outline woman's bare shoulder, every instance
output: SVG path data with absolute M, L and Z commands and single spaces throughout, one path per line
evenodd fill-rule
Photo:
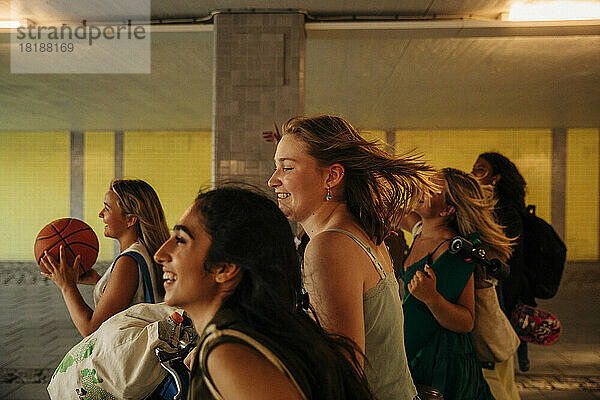
M 305 263 L 307 267 L 323 265 L 333 274 L 341 270 L 346 274 L 354 270 L 358 271 L 363 267 L 365 260 L 368 256 L 355 240 L 345 233 L 337 231 L 328 230 L 320 233 L 310 240 L 306 248 L 305 255 Z

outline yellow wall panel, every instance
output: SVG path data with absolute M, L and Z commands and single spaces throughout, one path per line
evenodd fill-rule
M 40 229 L 53 220 L 70 216 L 70 134 L 66 132 L 44 132 L 28 133 L 20 132 L 18 133 L 0 133 L 0 224 L 2 228 L 0 232 L 0 261 L 34 261 L 33 249 L 34 241 Z
M 566 199 L 566 236 L 567 254 L 569 260 L 598 260 L 599 206 L 598 204 L 599 196 L 599 133 L 598 129 L 569 129 L 567 139 L 567 166 Z
M 103 236 L 104 225 L 98 215 L 103 206 L 104 196 L 109 187 L 110 182 L 114 176 L 114 165 L 115 161 L 114 152 L 114 132 L 86 132 L 84 142 L 84 219 L 92 228 L 97 235 L 99 240 L 100 248 L 98 259 L 106 261 L 113 259 L 114 251 L 114 239 L 107 238 Z
M 377 141 L 379 146 L 380 147 L 381 147 L 384 151 L 387 144 L 387 139 L 386 132 L 381 130 L 362 130 L 361 129 L 360 134 L 364 139 L 371 141 Z
M 536 204 L 536 213 L 550 222 L 552 137 L 550 129 L 529 129 L 525 130 L 443 130 L 437 131 L 415 130 L 396 131 L 396 154 L 400 154 L 415 150 L 420 153 L 436 168 L 451 167 L 470 172 L 477 157 L 480 153 L 493 151 L 501 153 L 513 161 L 527 182 L 526 204 Z
M 211 171 L 212 137 L 211 132 L 179 132 L 125 132 L 124 145 L 124 177 L 144 179 L 156 190 L 163 206 L 169 227 L 175 225 L 184 210 L 191 204 L 200 188 L 211 188 Z

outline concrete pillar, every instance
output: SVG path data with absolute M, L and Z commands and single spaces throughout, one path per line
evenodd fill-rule
M 263 141 L 261 132 L 273 130 L 274 120 L 280 126 L 291 117 L 302 114 L 304 102 L 304 61 L 305 43 L 304 16 L 296 13 L 271 14 L 245 13 L 220 13 L 214 17 L 214 52 L 213 145 L 213 186 L 228 181 L 250 183 L 262 189 L 267 189 L 266 183 L 273 170 L 274 144 Z

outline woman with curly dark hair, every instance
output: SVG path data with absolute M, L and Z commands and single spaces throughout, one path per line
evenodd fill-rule
M 530 286 L 527 276 L 523 243 L 523 226 L 522 215 L 525 211 L 525 196 L 526 182 L 513 162 L 501 154 L 494 152 L 487 152 L 479 155 L 473 167 L 472 174 L 482 185 L 490 185 L 493 189 L 497 202 L 495 208 L 495 213 L 497 220 L 503 227 L 507 236 L 516 239 L 512 255 L 507 261 L 510 268 L 510 273 L 508 278 L 497 287 L 501 288 L 498 293 L 501 306 L 509 319 L 517 303 L 521 302 L 529 305 L 536 306 L 534 292 Z M 529 371 L 530 364 L 527 353 L 527 343 L 522 340 L 517 352 L 519 367 L 521 371 Z M 512 358 L 503 363 L 508 365 L 494 365 L 494 375 L 503 374 L 502 370 L 506 369 L 506 379 L 499 379 L 506 384 L 503 386 L 510 386 L 509 375 L 512 375 Z M 488 379 L 491 372 L 484 370 L 485 375 Z

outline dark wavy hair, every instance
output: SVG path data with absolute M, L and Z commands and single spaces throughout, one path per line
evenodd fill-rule
M 496 152 L 487 152 L 479 155 L 479 157 L 484 159 L 492 166 L 492 175 L 501 174 L 501 177 L 496 184 L 494 189 L 496 197 L 502 202 L 507 202 L 514 203 L 523 209 L 525 206 L 525 200 L 526 183 L 524 179 L 513 162 L 503 155 Z
M 370 239 L 379 246 L 407 212 L 413 209 L 418 199 L 415 194 L 432 186 L 427 177 L 434 170 L 417 156 L 396 157 L 380 149 L 375 141 L 368 141 L 361 137 L 357 130 L 341 117 L 325 115 L 314 117 L 295 117 L 283 124 L 282 135 L 293 135 L 307 146 L 309 155 L 315 158 L 321 166 L 328 166 L 338 162 L 345 167 L 344 181 L 344 200 L 349 211 L 354 216 Z
M 312 319 L 307 311 L 302 308 L 303 299 L 302 272 L 290 225 L 286 218 L 277 205 L 263 194 L 247 188 L 232 185 L 198 194 L 193 207 L 212 241 L 205 260 L 205 270 L 210 271 L 212 265 L 223 262 L 236 264 L 242 271 L 241 280 L 234 290 L 225 300 L 223 306 L 234 310 L 255 330 L 273 339 L 286 348 L 294 351 L 302 362 L 301 368 L 310 381 L 312 394 L 309 398 L 320 399 L 372 399 L 359 357 L 364 357 L 350 340 L 339 335 L 327 334 L 317 321 Z

